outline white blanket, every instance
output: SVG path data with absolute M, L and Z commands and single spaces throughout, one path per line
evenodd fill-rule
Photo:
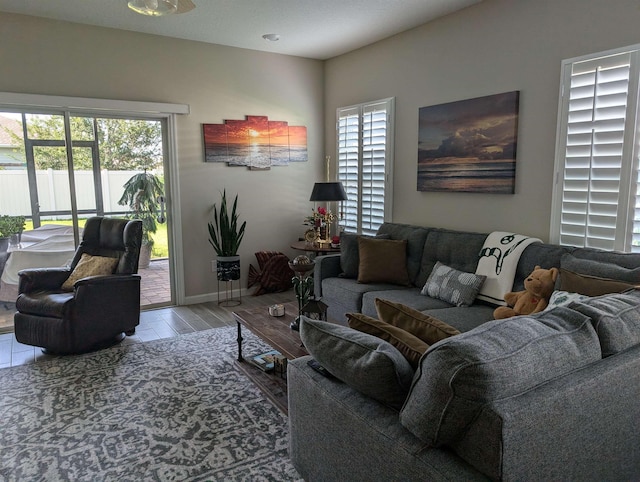
M 512 290 L 516 270 L 521 254 L 528 245 L 542 240 L 508 232 L 493 232 L 487 236 L 481 251 L 476 273 L 487 277 L 477 298 L 494 304 L 505 305 L 504 295 Z

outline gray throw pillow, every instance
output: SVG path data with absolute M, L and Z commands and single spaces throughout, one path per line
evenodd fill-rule
M 601 359 L 601 351 L 597 336 L 588 317 L 566 307 L 558 307 L 548 312 L 487 322 L 472 330 L 443 340 L 429 349 L 422 357 L 410 392 L 400 414 L 401 423 L 424 442 L 436 446 L 453 443 L 474 427 L 474 423 L 483 408 L 494 401 L 524 393 L 550 380 Z
M 372 335 L 364 333 L 348 327 L 302 317 L 300 336 L 309 354 L 319 362 L 329 373 L 358 391 L 388 406 L 399 409 L 403 404 L 411 384 L 414 372 L 409 363 L 399 351 L 389 343 Z
M 600 341 L 603 357 L 612 355 L 640 343 L 640 290 L 635 289 L 619 294 L 611 294 L 572 303 L 569 307 L 591 318 L 592 323 Z
M 457 306 L 470 306 L 474 301 L 486 278 L 486 276 L 463 272 L 437 262 L 427 280 L 420 294 L 445 301 Z
M 562 255 L 560 267 L 571 272 L 595 277 L 604 278 L 632 283 L 640 283 L 640 267 L 629 269 L 613 263 L 588 259 L 579 258 L 567 253 Z M 606 256 L 605 251 L 602 256 Z

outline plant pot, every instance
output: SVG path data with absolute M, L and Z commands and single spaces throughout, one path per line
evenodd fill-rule
M 223 257 L 219 257 L 216 259 L 217 277 L 218 281 L 231 281 L 240 279 L 240 256 L 236 255 L 236 256 Z
M 138 264 L 139 269 L 145 269 L 149 267 L 152 249 L 152 245 L 148 244 L 142 244 L 140 248 L 139 261 L 139 266 Z

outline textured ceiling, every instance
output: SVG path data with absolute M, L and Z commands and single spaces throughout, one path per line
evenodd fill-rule
M 327 59 L 353 50 L 477 3 L 482 0 L 193 0 L 197 7 L 190 12 L 162 17 L 149 17 L 138 14 L 127 8 L 127 0 L 0 0 L 0 12 L 10 12 L 86 24 L 244 48 L 317 59 Z M 268 43 L 261 35 L 270 33 L 280 34 L 280 41 Z

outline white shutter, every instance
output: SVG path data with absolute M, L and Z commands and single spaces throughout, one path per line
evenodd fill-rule
M 344 204 L 342 226 L 346 231 L 367 234 L 375 234 L 380 226 L 385 220 L 390 209 L 390 201 L 391 193 L 390 184 L 392 141 L 392 116 L 393 98 L 380 101 L 338 109 L 337 135 L 338 139 L 338 180 L 343 183 L 349 199 Z
M 565 93 L 568 97 L 562 104 L 560 131 L 564 136 L 564 145 L 558 147 L 561 154 L 559 220 L 557 241 L 563 245 L 597 248 L 611 250 L 624 248 L 628 209 L 623 209 L 629 198 L 628 189 L 632 163 L 633 141 L 630 149 L 625 144 L 625 133 L 630 124 L 635 125 L 635 106 L 630 105 L 631 54 L 626 52 L 614 55 L 570 63 L 569 79 L 565 79 Z

